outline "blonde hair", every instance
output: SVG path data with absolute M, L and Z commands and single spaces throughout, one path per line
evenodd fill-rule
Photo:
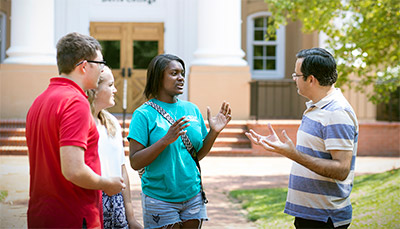
M 107 111 L 104 109 L 100 111 L 97 118 L 100 120 L 101 125 L 103 125 L 106 127 L 107 133 L 110 136 L 115 137 L 116 135 L 117 129 L 116 125 L 111 118 L 111 114 Z M 91 112 L 94 117 L 95 114 L 94 101 L 96 97 L 96 90 L 98 89 L 91 89 L 86 91 L 90 105 Z M 107 71 L 103 71 L 99 78 L 98 85 L 100 85 L 104 80 L 103 74 Z

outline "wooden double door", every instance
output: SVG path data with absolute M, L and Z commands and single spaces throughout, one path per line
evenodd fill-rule
M 126 81 L 125 91 L 126 95 L 126 109 L 128 113 L 131 113 L 145 101 L 143 93 L 146 82 L 147 67 L 153 57 L 164 52 L 164 27 L 163 23 L 131 23 L 109 22 L 90 22 L 90 34 L 99 41 L 102 46 L 102 51 L 104 59 L 112 70 L 115 80 L 115 86 L 118 91 L 115 96 L 116 105 L 108 110 L 114 113 L 119 113 L 123 112 L 124 85 L 124 81 Z

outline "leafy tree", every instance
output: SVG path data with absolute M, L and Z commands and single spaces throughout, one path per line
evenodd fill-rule
M 374 91 L 367 96 L 373 103 L 387 102 L 391 93 L 395 92 L 400 85 L 400 0 L 265 0 L 274 19 L 274 26 L 269 31 L 272 36 L 273 30 L 281 25 L 286 25 L 288 20 L 294 21 L 299 20 L 303 23 L 303 32 L 308 33 L 315 31 L 324 32 L 328 37 L 326 41 L 328 48 L 334 55 L 337 61 L 339 76 L 337 84 L 341 88 L 345 85 L 350 87 L 355 84 L 356 89 L 364 90 L 366 86 L 373 84 Z M 350 80 L 350 76 L 353 72 L 360 79 L 355 81 Z

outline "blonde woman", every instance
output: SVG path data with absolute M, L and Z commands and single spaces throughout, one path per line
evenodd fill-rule
M 118 176 L 123 177 L 126 188 L 116 195 L 110 196 L 103 192 L 102 198 L 103 206 L 104 228 L 142 228 L 135 218 L 131 199 L 129 178 L 127 172 L 125 164 L 125 157 L 122 140 L 121 128 L 118 121 L 115 117 L 105 110 L 115 105 L 114 99 L 114 95 L 117 91 L 114 85 L 114 78 L 110 69 L 106 66 L 100 76 L 97 89 L 88 90 L 88 99 L 91 105 L 92 114 L 94 118 L 99 134 L 98 151 L 101 164 L 101 175 L 107 177 Z

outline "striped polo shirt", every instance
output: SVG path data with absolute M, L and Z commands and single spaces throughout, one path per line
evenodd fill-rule
M 297 163 L 293 161 L 289 182 L 287 200 L 284 212 L 293 216 L 313 220 L 327 222 L 329 217 L 333 222 L 335 227 L 351 223 L 352 215 L 352 208 L 349 196 L 353 186 L 355 158 L 356 157 L 358 136 L 358 122 L 354 111 L 339 89 L 335 89 L 334 91 L 316 103 L 310 101 L 306 103 L 307 108 L 303 115 L 302 121 L 297 134 L 297 142 L 296 149 L 301 152 L 309 155 L 315 157 L 327 159 L 333 159 L 328 150 L 351 150 L 353 154 L 351 165 L 351 170 L 347 178 L 343 181 L 333 179 L 319 175 Z

